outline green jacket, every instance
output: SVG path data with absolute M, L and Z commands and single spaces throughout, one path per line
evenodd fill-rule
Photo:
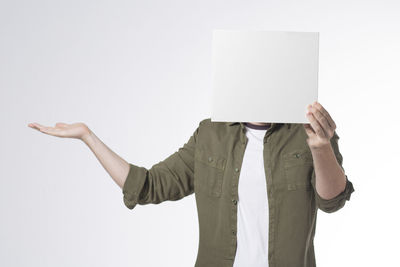
M 211 122 L 211 117 L 201 121 L 191 137 L 183 146 L 164 160 L 154 165 L 149 169 L 132 164 L 122 191 L 124 203 L 131 210 L 138 204 L 156 204 L 168 200 L 177 200 L 194 193 L 198 212 L 199 230 L 199 245 L 195 267 L 232 267 L 236 253 L 237 239 L 236 235 L 237 223 L 238 183 L 244 152 L 247 144 L 246 129 L 242 122 Z M 269 208 L 269 244 L 268 249 L 269 267 L 312 267 L 316 266 L 313 242 L 318 208 L 327 213 L 333 213 L 343 207 L 354 190 L 352 183 L 346 178 L 345 190 L 332 199 L 322 199 L 315 189 L 315 175 L 312 154 L 306 142 L 307 136 L 301 123 L 272 123 L 264 138 L 264 160 Z M 330 141 L 338 161 L 341 167 L 343 159 L 338 147 L 338 136 L 336 131 Z

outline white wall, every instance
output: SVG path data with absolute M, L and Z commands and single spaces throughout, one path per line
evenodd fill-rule
M 186 142 L 200 120 L 210 116 L 211 78 L 211 29 L 258 29 L 320 32 L 320 55 L 319 100 L 328 110 L 337 124 L 344 167 L 356 190 L 343 209 L 333 214 L 319 212 L 315 244 L 317 266 L 393 266 L 399 262 L 397 256 L 399 233 L 398 201 L 400 149 L 398 141 L 399 122 L 398 93 L 400 86 L 399 70 L 400 54 L 400 5 L 395 1 L 357 1 L 353 0 L 323 1 L 188 1 L 119 1 L 19 1 L 1 0 L 0 5 L 0 165 L 0 266 L 193 266 L 197 254 L 198 236 L 197 212 L 193 195 L 176 202 L 166 202 L 158 205 L 138 206 L 132 211 L 123 206 L 121 191 L 82 142 L 45 135 L 28 127 L 27 123 L 34 122 L 52 126 L 59 121 L 70 123 L 83 120 L 114 151 L 130 162 L 147 167 L 165 158 Z

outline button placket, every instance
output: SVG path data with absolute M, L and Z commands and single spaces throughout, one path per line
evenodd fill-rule
M 238 199 L 238 184 L 240 173 L 240 169 L 239 167 L 243 160 L 244 155 L 248 140 L 245 134 L 245 128 L 243 124 L 244 123 L 240 123 L 241 127 L 241 131 L 239 132 L 240 138 L 240 149 L 239 147 L 241 158 L 236 160 L 235 161 L 232 167 L 233 173 L 232 190 L 231 194 L 232 194 L 231 200 L 233 204 L 231 204 L 231 235 L 231 250 L 230 248 L 231 257 L 234 258 L 237 245 L 237 211 L 238 205 L 237 207 Z

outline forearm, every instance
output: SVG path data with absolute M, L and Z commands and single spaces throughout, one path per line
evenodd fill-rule
M 346 184 L 346 179 L 345 174 L 343 170 L 337 161 L 334 151 L 330 144 L 316 149 L 311 149 L 312 154 L 314 163 L 315 177 L 316 175 L 315 187 L 318 193 L 322 198 L 327 199 L 332 199 L 343 191 L 344 191 Z
M 123 188 L 124 183 L 129 171 L 130 166 L 128 162 L 127 162 L 105 145 L 93 132 L 89 130 L 89 132 L 81 139 L 90 149 L 94 154 L 101 164 L 111 177 L 118 185 L 121 188 Z

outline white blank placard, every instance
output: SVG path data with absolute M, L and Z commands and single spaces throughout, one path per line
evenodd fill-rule
M 309 123 L 305 113 L 307 104 L 311 104 L 318 99 L 318 64 L 319 32 L 311 32 L 264 31 L 258 30 L 248 31 L 236 30 L 213 30 L 212 54 L 213 72 L 213 93 L 211 119 L 213 121 L 271 122 L 292 123 Z

